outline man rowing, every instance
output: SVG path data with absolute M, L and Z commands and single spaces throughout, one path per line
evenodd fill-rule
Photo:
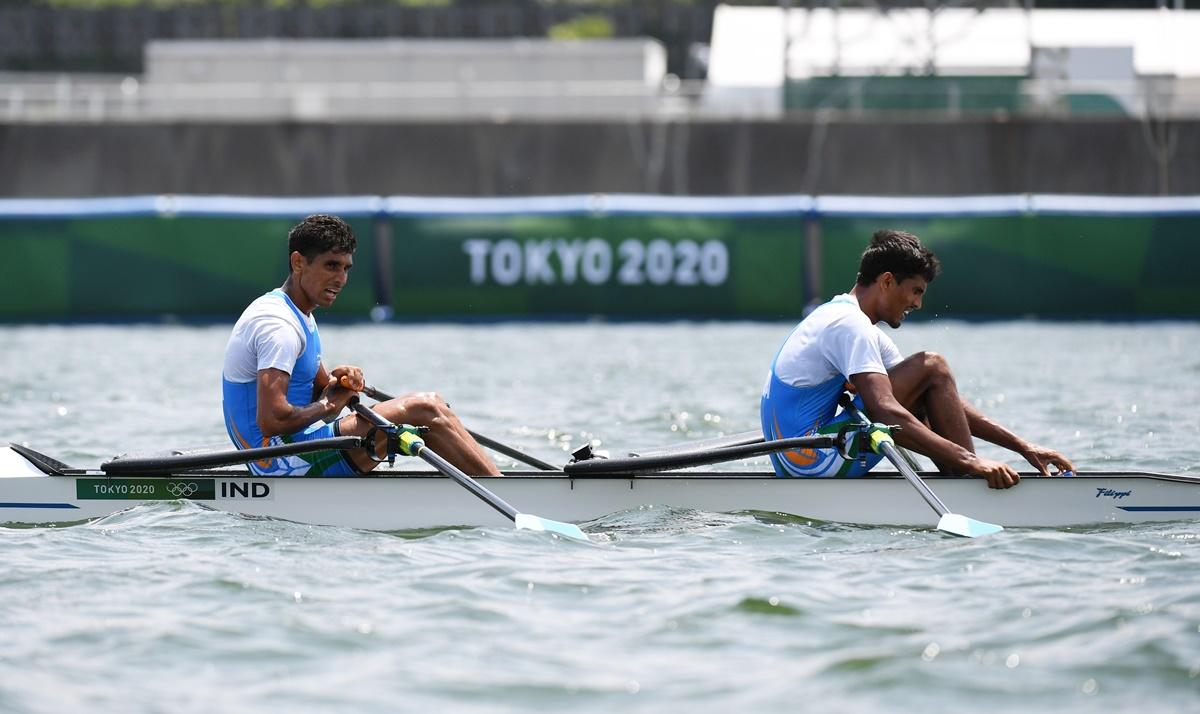
M 950 366 L 940 354 L 926 351 L 904 358 L 890 337 L 876 325 L 881 320 L 898 329 L 909 312 L 921 308 L 925 291 L 941 270 L 937 257 L 912 234 L 894 230 L 877 231 L 862 255 L 856 283 L 851 290 L 821 305 L 801 321 L 784 342 L 772 363 L 761 401 L 761 419 L 765 439 L 773 440 L 818 433 L 836 433 L 852 416 L 838 410 L 838 398 L 847 386 L 856 393 L 855 402 L 874 422 L 900 426 L 894 438 L 901 445 L 930 457 L 943 473 L 983 475 L 991 488 L 1010 488 L 1020 481 L 1017 471 L 1005 463 L 976 456 L 973 436 L 1019 453 L 1043 475 L 1049 475 L 1049 465 L 1060 471 L 1074 471 L 1071 461 L 1055 451 L 1026 441 L 986 416 L 960 396 Z M 778 476 L 862 476 L 883 458 L 872 454 L 848 462 L 833 450 L 795 450 L 770 455 Z
M 349 226 L 337 216 L 313 214 L 291 229 L 288 238 L 289 274 L 282 286 L 252 301 L 235 324 L 226 348 L 223 371 L 223 408 L 227 431 L 234 444 L 240 449 L 347 435 L 365 436 L 372 426 L 355 414 L 337 417 L 365 385 L 362 369 L 346 364 L 327 370 L 321 359 L 322 346 L 313 310 L 332 305 L 348 281 L 357 240 Z M 425 441 L 448 461 L 469 474 L 498 474 L 497 468 L 437 393 L 416 393 L 383 402 L 372 408 L 391 422 L 429 426 Z M 251 472 L 265 476 L 348 476 L 366 473 L 378 464 L 364 448 L 350 451 L 323 451 L 250 463 Z

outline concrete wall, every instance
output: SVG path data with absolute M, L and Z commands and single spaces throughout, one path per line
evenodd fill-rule
M 269 195 L 401 194 L 478 196 L 621 192 L 691 195 L 743 195 L 779 193 L 913 195 L 1013 193 L 1200 194 L 1200 121 L 1147 124 L 1130 120 L 1059 121 L 1039 120 L 995 120 L 928 123 L 849 121 L 825 123 L 798 120 L 778 122 L 608 122 L 408 124 L 0 124 L 0 196 L 76 197 L 159 193 Z

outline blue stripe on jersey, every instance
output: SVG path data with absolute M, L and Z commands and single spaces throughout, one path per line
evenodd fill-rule
M 846 382 L 847 376 L 838 374 L 819 384 L 801 387 L 790 385 L 778 378 L 777 370 L 779 357 L 796 331 L 801 328 L 797 325 L 775 355 L 760 404 L 760 417 L 764 438 L 769 441 L 821 433 L 833 433 L 848 420 L 848 416 L 839 412 L 838 401 Z M 848 463 L 833 449 L 797 449 L 769 454 L 776 474 L 782 477 L 807 477 L 862 476 L 877 464 L 882 457 L 872 454 Z M 851 296 L 841 295 L 831 299 L 831 303 L 856 302 Z M 861 399 L 856 399 L 861 410 Z
M 223 403 L 225 423 L 230 438 L 238 448 L 248 448 L 276 443 L 287 443 L 315 438 L 314 434 L 320 432 L 318 436 L 332 436 L 331 426 L 319 425 L 330 430 L 310 428 L 281 440 L 264 438 L 257 421 L 257 380 L 246 383 L 234 383 L 222 377 Z M 310 331 L 308 320 L 283 291 L 276 289 L 267 294 L 283 301 L 291 309 L 305 334 L 305 347 L 291 370 L 287 393 L 289 403 L 301 407 L 312 403 L 315 378 L 320 366 L 321 340 L 315 325 Z M 250 465 L 252 471 L 261 475 L 272 475 L 277 472 L 301 474 L 309 470 L 304 464 L 312 458 L 298 460 L 292 456 L 284 459 L 273 459 L 256 462 Z

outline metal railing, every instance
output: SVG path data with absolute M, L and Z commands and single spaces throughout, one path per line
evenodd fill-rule
M 129 122 L 199 120 L 246 121 L 295 120 L 299 121 L 450 120 L 669 118 L 693 114 L 703 92 L 703 82 L 683 82 L 671 76 L 658 88 L 639 81 L 367 82 L 310 82 L 148 83 L 131 76 L 103 81 L 76 81 L 66 74 L 52 81 L 7 83 L 0 76 L 0 122 Z

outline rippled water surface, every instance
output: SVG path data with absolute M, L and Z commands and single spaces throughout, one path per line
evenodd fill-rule
M 169 501 L 131 509 L 89 524 L 55 528 L 0 528 L 0 712 L 337 712 L 570 710 L 895 712 L 900 711 L 1195 711 L 1200 698 L 1200 530 L 1194 522 L 1062 530 L 1012 529 L 996 537 L 966 541 L 927 531 L 823 524 L 777 516 L 646 508 L 583 524 L 599 543 L 588 546 L 510 528 L 381 533 L 246 518 Z M 473 428 L 561 464 L 568 450 L 592 439 L 614 452 L 756 428 L 757 398 L 770 359 L 789 324 L 680 324 L 325 326 L 326 362 L 360 364 L 375 385 L 389 391 L 438 389 Z M 951 359 L 963 392 L 1016 432 L 1065 451 L 1084 470 L 1123 468 L 1200 473 L 1200 325 L 1189 323 L 1101 324 L 933 322 L 906 326 L 894 335 L 902 350 L 936 349 Z M 0 328 L 0 426 L 4 440 L 22 442 L 76 466 L 93 466 L 118 452 L 222 443 L 218 370 L 229 326 L 12 326 Z

